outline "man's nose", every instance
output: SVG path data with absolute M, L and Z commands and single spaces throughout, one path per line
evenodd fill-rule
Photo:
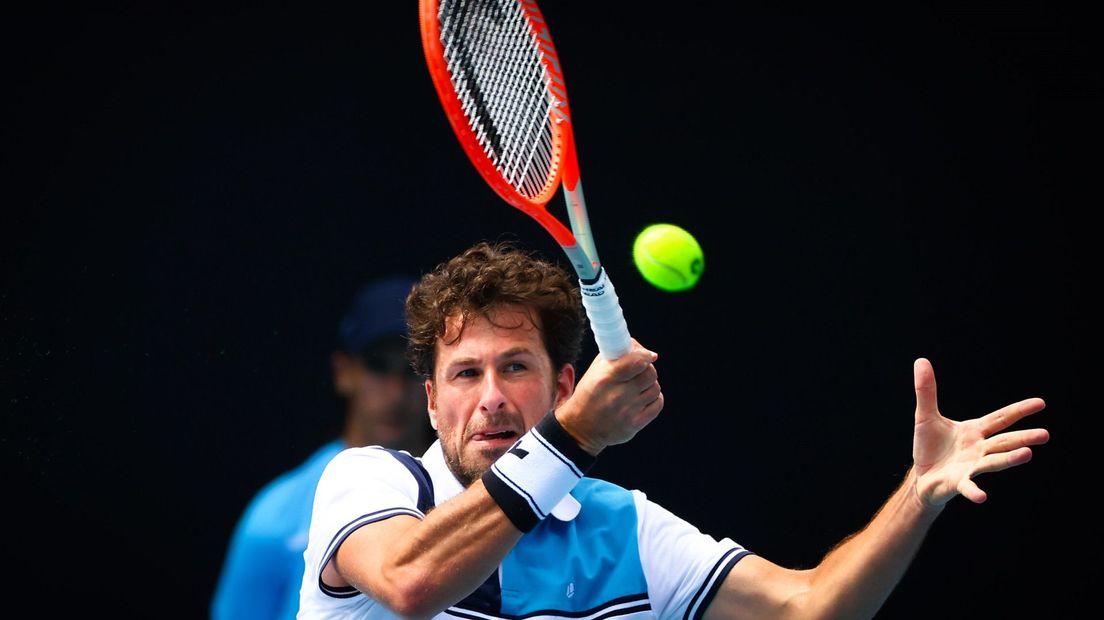
M 482 392 L 480 396 L 480 409 L 490 412 L 494 412 L 504 407 L 506 403 L 506 398 L 501 386 L 501 379 L 495 371 L 485 373 L 483 378 Z

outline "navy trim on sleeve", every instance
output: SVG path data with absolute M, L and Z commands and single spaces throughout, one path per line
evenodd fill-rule
M 427 471 L 419 461 L 408 453 L 388 448 L 383 448 L 407 468 L 414 477 L 418 485 L 419 493 L 417 507 L 424 514 L 434 507 L 435 503 L 434 492 L 432 481 Z
M 684 620 L 701 620 L 705 611 L 709 606 L 728 574 L 738 561 L 750 554 L 747 550 L 732 549 L 717 562 L 707 578 L 702 584 L 691 600 L 684 615 Z

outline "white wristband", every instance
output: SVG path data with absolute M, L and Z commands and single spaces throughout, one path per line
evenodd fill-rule
M 485 487 L 513 523 L 523 532 L 528 532 L 554 508 L 571 490 L 597 459 L 583 450 L 559 424 L 551 411 L 541 422 L 518 440 L 507 453 L 500 457 L 482 477 Z

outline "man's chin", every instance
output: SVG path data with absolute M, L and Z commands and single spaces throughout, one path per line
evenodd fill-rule
M 469 486 L 489 469 L 494 462 L 509 450 L 509 446 L 502 447 L 488 446 L 481 446 L 468 452 L 462 463 L 449 463 L 450 468 L 458 479 L 465 487 Z
M 477 448 L 478 457 L 472 460 L 472 464 L 480 463 L 484 472 L 496 461 L 508 451 L 510 447 L 508 444 L 507 446 L 483 446 Z

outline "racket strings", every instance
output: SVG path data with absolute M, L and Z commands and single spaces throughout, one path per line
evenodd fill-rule
M 516 0 L 458 0 L 440 3 L 438 15 L 445 60 L 465 117 L 486 155 L 505 180 L 524 196 L 531 198 L 543 193 L 555 177 L 557 161 L 551 115 L 554 100 L 550 93 L 540 44 L 523 9 Z

